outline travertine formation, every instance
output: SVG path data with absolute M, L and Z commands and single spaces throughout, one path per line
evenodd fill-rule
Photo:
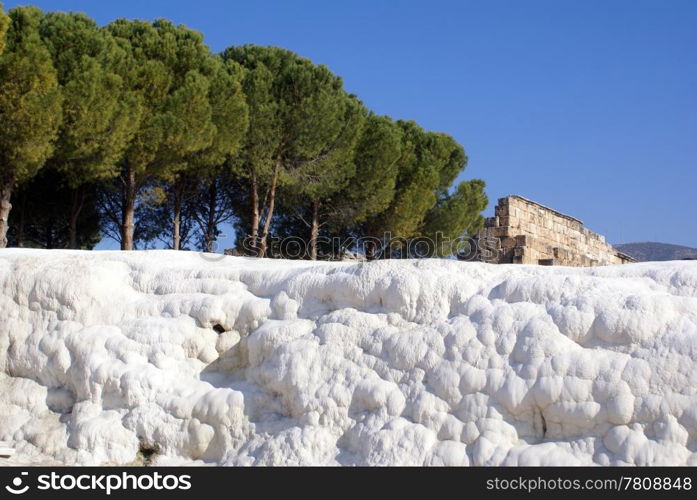
M 477 236 L 479 260 L 492 263 L 508 263 L 577 266 L 592 266 L 618 264 L 634 262 L 633 258 L 618 251 L 605 241 L 604 236 L 595 233 L 584 227 L 582 221 L 520 196 L 512 195 L 498 200 L 494 217 L 487 218 L 484 227 Z
M 118 252 L 0 249 L 0 438 L 17 451 L 0 466 L 58 465 L 401 466 L 589 466 L 697 466 L 697 266 L 690 262 L 666 262 L 592 268 L 465 264 L 445 259 L 382 259 L 369 264 L 229 257 L 178 251 Z

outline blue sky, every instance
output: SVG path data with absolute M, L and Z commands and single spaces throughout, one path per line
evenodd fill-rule
M 46 10 L 84 11 L 102 24 L 119 17 L 153 19 L 161 16 L 203 32 L 213 51 L 244 43 L 282 46 L 327 66 L 344 78 L 346 88 L 357 95 L 375 112 L 403 119 L 413 119 L 426 128 L 451 133 L 465 148 L 471 161 L 461 179 L 476 177 L 486 180 L 491 213 L 498 197 L 517 193 L 582 219 L 590 229 L 605 234 L 610 242 L 660 241 L 697 247 L 697 28 L 697 0 L 680 0 L 428 1 L 302 1 L 145 0 L 137 1 L 37 0 L 29 2 L 4 1 L 5 8 L 32 3 Z

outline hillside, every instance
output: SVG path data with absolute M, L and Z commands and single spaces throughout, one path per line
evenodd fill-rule
M 640 243 L 632 243 L 613 245 L 616 249 L 633 257 L 641 262 L 652 261 L 662 261 L 692 259 L 697 259 L 697 248 L 693 248 L 677 245 L 653 242 L 644 242 Z
M 151 452 L 154 465 L 201 463 L 229 465 L 430 465 L 697 464 L 697 265 L 691 262 L 651 263 L 581 269 L 482 264 L 439 260 L 330 263 L 206 256 L 188 251 L 105 252 L 3 250 L 0 259 L 0 441 L 11 441 L 18 451 L 9 464 L 139 464 Z

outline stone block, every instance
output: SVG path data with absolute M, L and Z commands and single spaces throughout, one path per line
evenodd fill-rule
M 503 205 L 499 205 L 495 207 L 495 215 L 500 216 L 504 216 L 509 215 L 509 209 L 507 204 Z
M 517 242 L 516 238 L 510 237 L 503 237 L 500 239 L 501 247 L 504 248 L 512 248 L 517 246 Z
M 596 265 L 608 263 L 618 263 L 628 261 L 617 254 L 613 247 L 607 243 L 604 236 L 595 233 L 584 227 L 580 221 L 563 216 L 559 213 L 533 202 L 515 197 L 500 198 L 494 210 L 495 216 L 485 220 L 485 226 L 478 236 L 493 239 L 501 250 L 496 257 L 497 261 L 549 265 Z
M 510 228 L 507 226 L 499 226 L 495 227 L 489 228 L 488 235 L 492 237 L 500 238 L 509 236 L 510 232 Z

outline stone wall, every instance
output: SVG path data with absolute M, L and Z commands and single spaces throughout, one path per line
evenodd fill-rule
M 480 250 L 478 254 L 480 260 L 493 263 L 509 263 L 576 266 L 592 266 L 629 263 L 635 261 L 631 257 L 618 251 L 605 241 L 604 236 L 594 233 L 583 226 L 582 221 L 517 195 L 512 195 L 498 200 L 494 217 L 486 219 L 485 226 L 480 232 L 477 238 Z

